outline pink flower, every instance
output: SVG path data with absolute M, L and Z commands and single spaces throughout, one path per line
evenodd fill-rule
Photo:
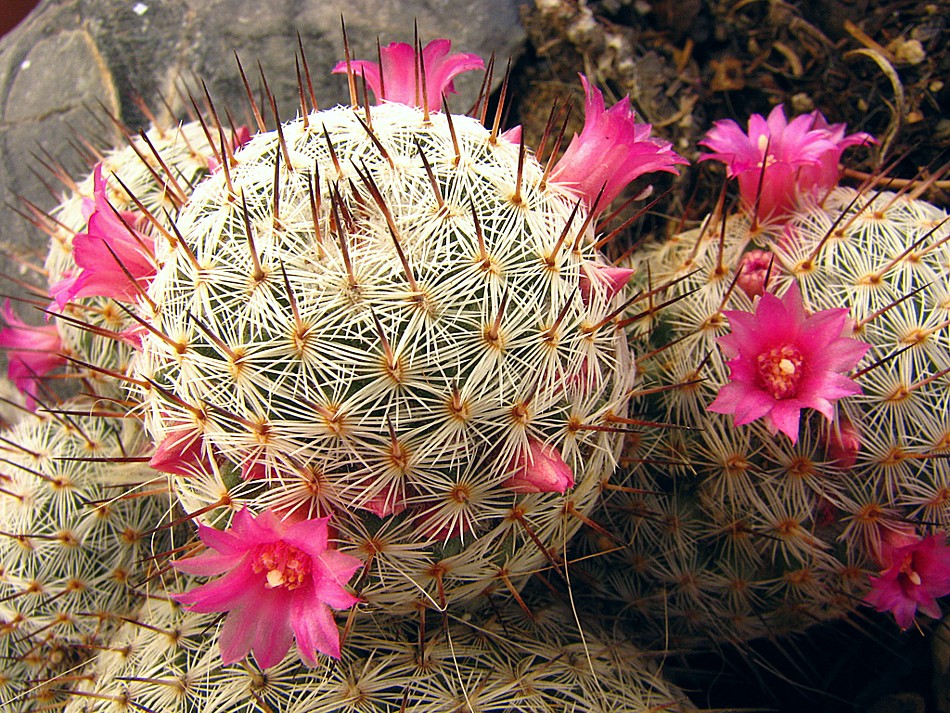
M 565 153 L 552 170 L 550 180 L 573 190 L 583 196 L 590 209 L 603 187 L 604 193 L 598 205 L 603 210 L 633 180 L 644 174 L 656 171 L 678 173 L 674 166 L 689 162 L 673 152 L 670 143 L 650 136 L 651 124 L 637 124 L 628 96 L 606 111 L 602 93 L 596 87 L 592 87 L 584 75 L 580 75 L 585 91 L 585 123 L 580 135 L 575 134 Z
M 913 622 L 917 609 L 933 618 L 941 618 L 941 610 L 935 599 L 950 594 L 950 551 L 942 534 L 910 540 L 900 537 L 892 544 L 885 533 L 881 548 L 886 567 L 877 577 L 871 577 L 871 591 L 863 600 L 881 612 L 891 611 L 901 629 L 907 629 Z
M 596 288 L 603 292 L 607 302 L 623 289 L 636 271 L 633 269 L 601 266 L 591 263 L 583 263 L 579 278 L 579 289 L 584 305 L 589 306 L 593 280 L 598 284 Z
M 199 537 L 213 552 L 174 562 L 174 566 L 185 573 L 202 576 L 224 574 L 220 578 L 173 597 L 194 612 L 227 612 L 219 643 L 224 664 L 235 663 L 252 651 L 259 666 L 267 669 L 283 660 L 295 637 L 302 660 L 310 666 L 317 666 L 317 652 L 340 658 L 339 633 L 331 609 L 348 609 L 360 600 L 344 587 L 363 563 L 357 558 L 328 548 L 328 517 L 284 523 L 272 511 L 265 511 L 256 518 L 245 508 L 234 515 L 231 528 L 225 531 L 199 525 Z
M 820 199 L 837 186 L 840 176 L 839 163 L 844 150 L 852 146 L 877 143 L 876 139 L 865 131 L 845 136 L 846 124 L 842 123 L 830 125 L 822 114 L 816 110 L 810 115 L 813 120 L 812 131 L 826 131 L 829 139 L 833 144 L 835 149 L 821 153 L 818 166 L 806 165 L 801 170 L 798 181 L 799 191 L 810 191 L 816 198 Z
M 94 200 L 84 200 L 83 211 L 88 221 L 86 233 L 77 234 L 73 240 L 73 257 L 79 272 L 50 286 L 50 293 L 61 311 L 70 301 L 80 298 L 98 296 L 110 297 L 125 302 L 132 302 L 148 284 L 157 271 L 153 258 L 153 240 L 134 228 L 137 219 L 135 213 L 114 211 L 107 198 L 107 182 L 102 176 L 102 164 L 97 164 L 94 175 Z
M 574 478 L 570 467 L 565 463 L 557 449 L 534 438 L 529 438 L 527 451 L 519 453 L 511 459 L 506 470 L 510 475 L 501 485 L 517 493 L 565 492 L 574 485 Z
M 26 407 L 32 411 L 36 408 L 35 398 L 39 389 L 38 380 L 66 363 L 66 358 L 62 355 L 63 347 L 60 335 L 55 325 L 43 326 L 32 326 L 25 323 L 16 316 L 9 300 L 6 300 L 0 317 L 6 326 L 0 331 L 0 347 L 7 352 L 8 368 L 7 375 L 19 391 L 26 396 Z
M 379 63 L 363 60 L 354 60 L 350 62 L 351 71 L 357 76 L 363 76 L 380 104 L 383 100 L 421 107 L 423 100 L 419 63 L 414 48 L 407 43 L 392 43 L 380 49 L 381 68 Z M 437 110 L 442 106 L 442 95 L 455 93 L 454 78 L 461 73 L 482 68 L 484 64 L 479 55 L 464 53 L 448 55 L 452 41 L 445 39 L 435 39 L 428 43 L 422 52 L 425 71 L 425 94 L 430 112 Z M 347 63 L 343 61 L 334 66 L 333 73 L 347 73 Z
M 793 212 L 803 196 L 821 199 L 838 183 L 838 162 L 845 147 L 874 140 L 868 134 L 860 133 L 845 137 L 843 124 L 829 126 L 819 111 L 786 121 L 784 109 L 780 104 L 772 110 L 767 119 L 757 114 L 751 116 L 748 122 L 748 133 L 744 133 L 737 123 L 731 120 L 717 121 L 700 144 L 714 151 L 699 160 L 717 160 L 726 164 L 728 176 L 738 178 L 741 199 L 745 210 L 750 213 L 755 209 L 758 196 L 757 218 L 761 221 L 781 221 Z
M 736 427 L 764 417 L 771 432 L 781 431 L 791 438 L 793 443 L 797 441 L 801 409 L 814 408 L 831 421 L 834 414 L 833 401 L 862 392 L 861 387 L 843 373 L 851 369 L 869 349 L 869 344 L 841 336 L 847 326 L 848 309 L 826 309 L 811 315 L 806 314 L 798 284 L 793 282 L 782 299 L 766 292 L 757 302 L 754 314 L 742 311 L 725 311 L 733 332 L 718 339 L 724 355 L 729 358 L 730 382 L 723 386 L 708 409 L 716 413 L 733 414 Z

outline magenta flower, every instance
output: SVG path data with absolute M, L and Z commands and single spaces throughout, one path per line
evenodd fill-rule
M 584 75 L 580 75 L 585 92 L 585 123 L 580 135 L 575 134 L 565 153 L 553 168 L 549 179 L 581 194 L 590 209 L 603 187 L 604 191 L 598 205 L 601 210 L 609 205 L 629 183 L 641 175 L 656 171 L 678 173 L 675 165 L 689 162 L 673 152 L 671 143 L 650 136 L 651 124 L 637 124 L 628 96 L 606 111 L 602 92 L 590 84 Z
M 512 458 L 506 470 L 509 476 L 501 485 L 517 493 L 530 493 L 553 492 L 564 493 L 574 485 L 574 478 L 571 469 L 564 461 L 557 449 L 534 438 L 529 438 L 527 452 L 520 452 Z
M 38 380 L 66 363 L 61 338 L 56 326 L 33 326 L 25 323 L 19 319 L 13 310 L 10 301 L 6 300 L 0 317 L 6 326 L 0 331 L 0 348 L 7 352 L 8 367 L 7 376 L 26 398 L 26 407 L 33 412 L 36 408 L 35 398 L 39 389 Z
M 364 76 L 368 86 L 373 92 L 378 103 L 388 101 L 421 107 L 423 100 L 420 69 L 415 49 L 407 43 L 392 43 L 380 49 L 381 63 L 363 60 L 354 60 L 350 62 L 351 71 L 357 76 Z M 482 68 L 485 64 L 478 55 L 465 53 L 449 54 L 452 42 L 447 39 L 434 39 L 423 48 L 422 55 L 425 71 L 425 96 L 430 111 L 438 110 L 442 104 L 442 95 L 455 93 L 454 78 L 461 73 Z M 347 73 L 347 63 L 343 60 L 332 69 L 333 73 Z
M 221 631 L 219 642 L 224 665 L 239 661 L 252 651 L 259 666 L 267 669 L 283 660 L 295 637 L 301 657 L 307 665 L 317 666 L 317 652 L 340 658 L 339 632 L 331 609 L 348 609 L 360 600 L 344 587 L 362 563 L 358 558 L 328 548 L 328 517 L 289 523 L 282 521 L 271 511 L 265 511 L 255 518 L 246 508 L 234 514 L 231 528 L 225 531 L 199 525 L 199 537 L 213 552 L 174 562 L 175 567 L 186 573 L 201 576 L 224 574 L 220 578 L 173 597 L 193 612 L 228 612 Z
M 777 105 L 766 119 L 757 114 L 749 117 L 747 134 L 732 120 L 717 121 L 700 143 L 714 152 L 703 156 L 700 160 L 718 160 L 727 166 L 727 176 L 738 178 L 741 201 L 747 213 L 755 211 L 759 221 L 780 221 L 789 216 L 804 196 L 821 200 L 839 182 L 838 163 L 842 153 L 847 147 L 874 140 L 868 134 L 860 133 L 845 137 L 843 123 L 829 126 L 820 112 L 799 116 L 788 122 L 782 105 Z
M 757 302 L 754 314 L 742 311 L 724 311 L 733 332 L 717 339 L 725 356 L 730 359 L 730 382 L 723 386 L 708 410 L 718 413 L 733 414 L 735 425 L 740 426 L 764 417 L 771 433 L 781 431 L 797 442 L 801 409 L 814 408 L 831 421 L 834 414 L 834 400 L 862 392 L 861 387 L 843 373 L 854 367 L 870 347 L 867 343 L 842 336 L 848 321 L 848 309 L 827 309 L 811 315 L 806 314 L 798 284 L 793 282 L 782 299 L 766 292 Z
M 77 234 L 73 240 L 73 258 L 80 271 L 50 286 L 50 293 L 61 311 L 70 301 L 80 298 L 98 296 L 110 297 L 123 302 L 132 302 L 148 284 L 156 272 L 153 256 L 153 240 L 135 229 L 137 214 L 129 212 L 117 212 L 109 203 L 107 196 L 107 183 L 102 174 L 102 164 L 97 164 L 94 175 L 94 200 L 84 200 L 83 211 L 88 223 L 86 233 Z
M 910 540 L 906 538 L 888 538 L 886 533 L 881 545 L 882 557 L 885 561 L 885 569 L 877 576 L 871 576 L 871 591 L 863 600 L 880 612 L 891 611 L 902 630 L 910 627 L 918 610 L 933 618 L 941 618 L 941 610 L 935 599 L 950 594 L 950 551 L 942 534 Z

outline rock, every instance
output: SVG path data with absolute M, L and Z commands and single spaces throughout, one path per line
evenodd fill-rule
M 377 35 L 381 42 L 412 41 L 414 17 L 423 41 L 443 36 L 453 40 L 453 49 L 505 58 L 519 54 L 526 37 L 519 20 L 519 0 L 488 0 L 467 5 L 462 13 L 455 4 L 433 0 L 403 0 L 383 3 L 371 0 L 45 0 L 25 21 L 0 40 L 0 183 L 4 197 L 0 210 L 0 250 L 24 260 L 45 254 L 47 238 L 15 213 L 16 196 L 25 196 L 46 210 L 56 203 L 42 182 L 60 190 L 36 157 L 49 154 L 75 175 L 89 171 L 73 147 L 74 134 L 92 137 L 99 143 L 115 144 L 120 138 L 100 105 L 134 129 L 149 123 L 134 100 L 139 94 L 160 118 L 186 116 L 188 106 L 182 87 L 201 93 L 196 77 L 205 81 L 217 105 L 233 107 L 239 121 L 250 115 L 232 51 L 238 52 L 255 90 L 259 83 L 257 61 L 262 65 L 284 119 L 293 117 L 298 105 L 294 56 L 300 32 L 321 107 L 347 100 L 346 79 L 330 76 L 329 70 L 343 55 L 339 18 L 344 13 L 354 57 L 375 59 Z M 460 94 L 450 101 L 456 111 L 465 111 L 474 101 L 482 77 L 468 76 L 456 81 Z

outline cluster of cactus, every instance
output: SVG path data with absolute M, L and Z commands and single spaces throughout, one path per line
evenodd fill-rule
M 950 470 L 945 459 L 950 445 L 950 281 L 947 213 L 921 200 L 891 192 L 837 188 L 819 205 L 807 201 L 778 226 L 757 226 L 749 215 L 712 216 L 700 227 L 648 247 L 638 254 L 641 277 L 663 287 L 656 302 L 670 301 L 631 337 L 636 353 L 650 355 L 641 362 L 644 391 L 653 391 L 648 417 L 670 427 L 646 432 L 627 443 L 628 489 L 605 502 L 596 518 L 609 526 L 613 539 L 597 535 L 584 541 L 583 552 L 609 551 L 608 556 L 584 559 L 600 594 L 630 612 L 641 638 L 684 643 L 704 638 L 737 642 L 789 633 L 852 612 L 869 593 L 869 577 L 881 571 L 880 550 L 889 533 L 943 532 L 950 516 Z M 863 392 L 841 400 L 833 423 L 813 411 L 804 414 L 796 442 L 771 430 L 761 421 L 736 427 L 731 416 L 708 410 L 730 378 L 730 368 L 716 340 L 729 332 L 728 310 L 752 312 L 754 294 L 767 278 L 767 291 L 780 294 L 799 284 L 805 308 L 812 314 L 847 306 L 852 336 L 871 346 L 852 376 Z
M 268 132 L 249 89 L 258 135 L 220 127 L 216 115 L 172 129 L 155 126 L 110 153 L 53 213 L 30 212 L 53 238 L 47 264 L 53 324 L 30 328 L 8 314 L 1 337 L 31 412 L 0 435 L 6 466 L 0 478 L 0 654 L 0 700 L 12 710 L 121 711 L 610 711 L 690 710 L 683 696 L 654 676 L 647 656 L 586 621 L 612 601 L 641 643 L 664 646 L 789 633 L 853 611 L 862 600 L 895 612 L 901 625 L 950 591 L 950 557 L 944 557 L 950 473 L 943 457 L 950 448 L 950 234 L 945 213 L 909 195 L 833 188 L 816 159 L 776 176 L 796 185 L 793 201 L 763 180 L 792 142 L 751 141 L 747 152 L 761 157 L 758 179 L 738 168 L 744 211 L 711 215 L 698 228 L 635 252 L 630 266 L 615 267 L 599 252 L 598 216 L 634 177 L 685 162 L 634 120 L 627 99 L 606 111 L 601 94 L 586 83 L 585 127 L 558 160 L 559 135 L 546 162 L 527 149 L 520 132 L 487 128 L 480 119 L 449 113 L 444 97 L 457 73 L 482 66 L 474 55 L 448 55 L 447 40 L 426 46 L 380 48 L 380 63 L 345 61 L 353 105 L 319 111 L 301 81 L 299 117 Z M 757 367 L 776 404 L 740 403 L 736 349 L 741 326 L 769 310 L 824 334 L 827 390 L 788 415 L 806 343 L 772 346 Z M 798 118 L 803 152 L 830 151 L 835 174 L 842 149 L 859 141 L 815 116 Z M 871 596 L 872 577 L 904 577 L 926 590 L 910 603 Z M 48 375 L 59 366 L 86 393 L 59 401 Z M 551 590 L 577 582 L 568 607 L 527 582 L 535 575 Z M 717 152 L 736 137 L 721 127 L 706 143 Z M 359 107 L 359 80 L 379 101 Z M 786 121 L 774 112 L 767 122 L 777 138 Z

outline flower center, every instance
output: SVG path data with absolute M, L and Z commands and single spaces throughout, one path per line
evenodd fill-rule
M 310 556 L 298 548 L 283 541 L 279 541 L 259 547 L 252 564 L 253 571 L 258 574 L 265 574 L 266 579 L 265 588 L 270 589 L 284 587 L 288 590 L 294 590 L 304 585 L 311 570 L 311 560 Z
M 913 569 L 914 561 L 913 563 L 914 557 L 913 552 L 905 556 L 899 570 L 899 577 L 904 577 L 916 586 L 920 586 L 922 581 L 920 575 Z
M 757 366 L 764 386 L 775 399 L 783 399 L 794 395 L 798 383 L 802 375 L 802 368 L 803 360 L 801 352 L 794 345 L 783 345 L 757 355 Z

